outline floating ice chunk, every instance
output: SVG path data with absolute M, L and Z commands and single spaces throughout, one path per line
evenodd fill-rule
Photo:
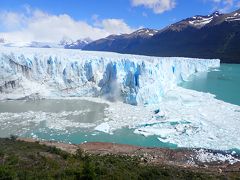
M 111 132 L 126 127 L 133 129 L 134 132 L 146 136 L 156 135 L 160 141 L 173 143 L 178 145 L 178 147 L 199 147 L 213 149 L 228 150 L 234 148 L 240 149 L 240 138 L 239 140 L 240 133 L 239 129 L 240 125 L 240 107 L 215 99 L 214 95 L 186 89 L 179 87 L 175 87 L 175 89 L 167 92 L 159 104 L 144 106 L 133 106 L 119 102 L 109 103 L 109 107 L 105 113 L 108 118 L 105 122 L 111 127 Z M 158 114 L 153 113 L 157 109 L 161 109 Z M 158 117 L 159 113 L 163 113 L 164 116 Z M 206 107 L 206 101 L 208 105 Z
M 145 136 L 156 135 L 164 138 L 168 136 L 170 134 L 175 134 L 176 132 L 176 130 L 168 128 L 158 128 L 160 129 L 156 128 L 148 127 L 146 128 L 140 128 L 135 130 L 134 133 L 141 134 Z
M 95 130 L 107 133 L 111 133 L 111 128 L 108 123 L 103 123 L 101 124 L 96 127 L 95 126 Z
M 197 155 L 196 157 L 198 161 L 203 162 L 203 163 L 208 162 L 208 163 L 211 162 L 227 162 L 231 164 L 236 164 L 234 163 L 240 162 L 240 159 L 238 159 L 229 154 L 224 155 L 224 154 L 209 152 L 206 150 L 201 149 L 196 151 Z
M 76 128 L 80 128 L 82 129 L 89 128 L 93 128 L 97 125 L 93 123 L 88 123 L 80 122 L 72 118 L 75 116 L 82 115 L 87 112 L 89 112 L 89 109 L 79 111 L 65 111 L 57 113 L 52 112 L 32 111 L 18 113 L 14 113 L 10 112 L 0 113 L 0 124 L 1 122 L 0 131 L 0 136 L 4 136 L 4 137 L 8 134 L 6 133 L 11 133 L 19 135 L 22 135 L 28 132 L 32 129 L 38 128 L 44 130 L 48 129 L 56 131 L 64 131 L 65 133 L 69 133 L 68 129 L 71 129 L 72 134 Z

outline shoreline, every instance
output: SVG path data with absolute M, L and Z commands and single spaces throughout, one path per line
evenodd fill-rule
M 41 141 L 29 138 L 17 138 L 17 141 L 22 141 L 32 143 L 38 143 L 42 145 L 50 146 L 55 147 L 63 151 L 67 152 L 71 154 L 76 154 L 79 150 L 90 155 L 107 156 L 105 155 L 124 156 L 135 157 L 140 158 L 140 161 L 144 164 L 159 166 L 166 166 L 178 168 L 183 169 L 189 169 L 193 171 L 205 171 L 213 173 L 217 173 L 240 172 L 240 157 L 238 154 L 226 153 L 226 154 L 211 150 L 203 149 L 194 149 L 186 148 L 172 149 L 153 147 L 145 147 L 130 145 L 109 143 L 97 142 L 90 142 L 77 145 L 78 144 L 68 144 L 50 141 Z

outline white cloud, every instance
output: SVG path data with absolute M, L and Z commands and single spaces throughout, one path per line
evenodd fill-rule
M 144 17 L 148 17 L 148 14 L 145 12 L 143 12 L 142 15 Z
M 175 0 L 130 0 L 132 1 L 132 5 L 136 7 L 139 6 L 143 6 L 147 8 L 152 9 L 154 13 L 159 14 L 163 13 L 164 12 L 172 9 L 175 8 L 176 4 Z
M 240 1 L 236 3 L 236 7 L 239 8 L 240 8 Z
M 104 29 L 111 34 L 115 34 L 128 33 L 132 32 L 132 29 L 123 21 L 125 20 L 119 19 L 104 19 L 103 21 L 102 19 L 101 25 L 102 23 L 102 28 Z
M 0 37 L 10 42 L 29 42 L 33 41 L 48 42 L 59 42 L 63 38 L 68 38 L 74 40 L 87 38 L 96 39 L 102 38 L 111 34 L 129 33 L 135 30 L 129 26 L 121 19 L 108 19 L 98 20 L 98 26 L 89 24 L 87 22 L 74 20 L 72 17 L 67 14 L 54 15 L 46 13 L 40 10 L 31 10 L 28 6 L 23 13 L 11 12 L 0 12 Z
M 4 27 L 5 30 L 16 29 L 20 28 L 23 23 L 25 20 L 25 16 L 24 16 L 21 14 L 20 14 L 13 12 L 3 12 L 0 14 L 0 18 L 1 22 L 3 28 Z
M 119 34 L 130 33 L 134 30 L 132 28 L 125 23 L 123 19 L 106 19 L 100 20 L 98 15 L 94 14 L 92 17 L 92 19 L 94 22 L 94 26 L 105 30 L 109 33 L 112 34 Z
M 217 10 L 218 10 L 224 13 L 228 12 L 234 9 L 235 8 L 239 8 L 239 6 L 240 0 L 207 0 L 210 1 L 213 3 L 214 8 L 212 9 Z

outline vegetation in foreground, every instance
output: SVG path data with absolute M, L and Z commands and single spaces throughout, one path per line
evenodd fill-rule
M 139 158 L 125 156 L 101 155 L 89 155 L 84 153 L 80 150 L 74 155 L 68 153 L 60 150 L 54 147 L 45 146 L 38 143 L 33 143 L 20 141 L 16 141 L 15 137 L 0 139 L 0 180 L 4 179 L 75 179 L 148 179 L 227 179 L 223 175 L 215 174 L 211 174 L 204 172 L 196 172 L 186 169 L 180 169 L 176 167 L 158 166 L 148 165 L 141 162 Z M 238 178 L 233 176 L 231 178 Z

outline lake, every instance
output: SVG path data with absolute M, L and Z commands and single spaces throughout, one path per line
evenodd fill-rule
M 181 84 L 182 87 L 199 91 L 204 92 L 208 92 L 215 95 L 217 99 L 225 101 L 233 104 L 240 105 L 240 64 L 221 64 L 221 67 L 210 72 L 205 72 L 199 73 L 196 75 L 192 75 L 190 78 L 188 82 L 185 82 Z
M 105 104 L 82 100 L 39 100 L 37 101 L 10 101 L 0 102 L 0 137 L 7 137 L 11 135 L 17 135 L 21 137 L 30 137 L 63 142 L 68 143 L 75 143 L 77 144 L 85 142 L 112 142 L 126 144 L 130 144 L 146 146 L 175 147 L 177 146 L 175 145 L 160 142 L 155 136 L 147 137 L 133 133 L 133 130 L 126 128 L 115 131 L 113 135 L 97 131 L 93 128 L 104 121 L 105 116 L 104 109 L 108 106 Z

